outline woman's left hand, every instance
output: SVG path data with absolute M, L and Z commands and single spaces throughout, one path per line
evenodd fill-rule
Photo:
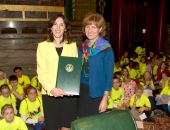
M 105 112 L 107 107 L 107 98 L 108 97 L 104 96 L 100 103 L 99 108 L 99 113 Z

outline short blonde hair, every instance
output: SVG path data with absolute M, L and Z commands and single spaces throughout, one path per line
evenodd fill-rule
M 14 111 L 14 109 L 12 105 L 10 104 L 6 104 L 1 108 L 1 112 L 3 116 L 5 112 L 5 110 L 6 110 L 10 108 Z
M 102 15 L 98 13 L 91 12 L 89 13 L 85 16 L 85 17 L 82 22 L 82 30 L 85 34 L 85 27 L 88 25 L 95 24 L 97 28 L 101 28 L 102 26 L 102 29 L 100 33 L 98 34 L 102 37 L 104 37 L 106 34 L 106 23 Z

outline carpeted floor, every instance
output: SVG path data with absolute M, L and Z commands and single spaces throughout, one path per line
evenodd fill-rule
M 156 122 L 155 123 L 149 122 L 144 122 L 144 129 L 137 129 L 140 130 L 170 130 L 170 117 L 169 117 L 165 114 L 163 114 L 163 115 L 155 117 Z

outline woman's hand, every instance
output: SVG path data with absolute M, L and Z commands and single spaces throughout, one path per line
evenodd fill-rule
M 62 90 L 59 88 L 54 88 L 49 92 L 55 97 L 62 97 L 66 95 L 69 95 L 67 94 Z
M 103 96 L 103 98 L 100 103 L 99 108 L 99 113 L 105 112 L 107 107 L 107 97 L 105 96 Z

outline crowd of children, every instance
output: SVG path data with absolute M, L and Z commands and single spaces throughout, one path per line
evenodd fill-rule
M 30 82 L 30 80 L 28 76 L 22 74 L 22 68 L 20 67 L 15 67 L 13 70 L 15 74 L 16 75 L 12 75 L 7 78 L 6 73 L 1 70 L 0 71 L 0 130 L 4 130 L 6 129 L 11 130 L 15 129 L 20 130 L 40 130 L 40 128 L 45 128 L 44 116 L 43 109 L 41 93 L 40 94 L 41 89 L 41 85 L 38 81 L 37 76 L 34 76 Z
M 170 110 L 170 58 L 164 56 L 163 51 L 159 54 L 155 54 L 153 51 L 149 52 L 149 56 L 146 56 L 145 48 L 138 46 L 135 51 L 131 55 L 131 57 L 128 57 L 128 52 L 124 52 L 124 54 L 118 59 L 116 59 L 114 69 L 113 87 L 110 93 L 110 97 L 108 101 L 108 109 L 114 109 L 112 108 L 121 109 L 129 109 L 136 120 L 144 120 L 140 117 L 144 112 L 146 116 L 146 121 L 155 121 L 153 117 L 154 113 L 156 115 L 160 114 L 165 113 L 169 116 Z
M 115 61 L 113 84 L 108 101 L 108 109 L 121 109 L 119 110 L 129 109 L 136 120 L 143 120 L 139 117 L 144 113 L 146 116 L 146 121 L 154 121 L 154 118 L 152 118 L 152 113 L 159 114 L 163 111 L 168 115 L 170 110 L 170 58 L 164 56 L 162 52 L 156 56 L 153 51 L 149 53 L 149 56 L 146 56 L 145 50 L 139 47 L 133 52 L 131 57 L 128 57 L 128 52 L 124 52 L 124 54 L 119 59 Z M 6 73 L 0 70 L 0 124 L 0 130 L 5 128 L 14 129 L 31 130 L 38 129 L 45 126 L 45 122 L 42 101 L 41 92 L 41 85 L 38 81 L 37 76 L 33 77 L 31 81 L 28 76 L 22 74 L 22 67 L 15 67 L 13 70 L 16 75 L 12 75 L 7 78 Z

